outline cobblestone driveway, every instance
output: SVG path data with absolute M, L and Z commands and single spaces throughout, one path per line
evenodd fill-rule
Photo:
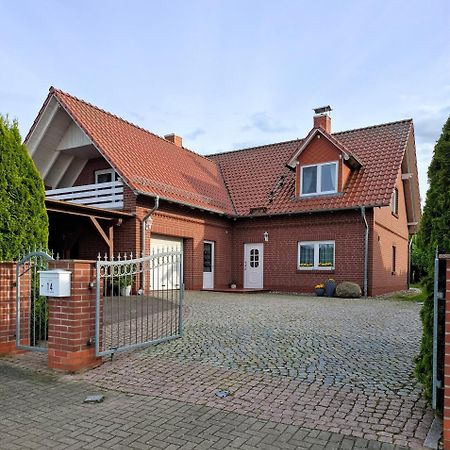
M 117 356 L 114 360 L 82 376 L 83 380 L 105 388 L 136 394 L 153 395 L 187 403 L 212 407 L 263 420 L 416 448 L 420 449 L 432 419 L 431 412 L 420 398 L 420 390 L 413 377 L 412 357 L 417 353 L 420 337 L 419 304 L 377 299 L 346 300 L 267 294 L 250 294 L 244 295 L 197 292 L 186 294 L 187 318 L 184 338 L 141 351 Z M 231 395 L 221 399 L 215 395 L 218 390 L 226 390 Z
M 83 404 L 84 397 L 100 390 L 83 382 L 74 382 L 58 379 L 52 374 L 38 374 L 0 362 L 0 426 L 1 430 L 0 449 L 10 450 L 23 449 L 165 449 L 199 449 L 203 450 L 228 448 L 246 450 L 262 449 L 267 450 L 282 449 L 341 450 L 394 450 L 394 446 L 364 439 L 348 437 L 335 433 L 318 431 L 256 418 L 215 408 L 156 397 L 127 394 L 105 389 L 105 402 L 98 404 Z

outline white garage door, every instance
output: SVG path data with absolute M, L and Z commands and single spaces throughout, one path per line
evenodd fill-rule
M 179 258 L 167 257 L 162 257 L 154 260 L 155 264 L 151 272 L 151 278 L 150 282 L 154 290 L 179 289 L 181 266 L 181 261 Z M 174 251 L 182 252 L 183 248 L 183 239 L 180 238 L 162 235 L 152 234 L 150 243 L 151 255 L 167 252 Z

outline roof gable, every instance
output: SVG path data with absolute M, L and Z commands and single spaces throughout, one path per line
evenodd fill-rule
M 290 158 L 287 164 L 290 168 L 295 169 L 297 162 L 298 158 L 301 154 L 310 144 L 315 137 L 320 136 L 328 140 L 343 156 L 344 160 L 353 167 L 357 168 L 361 166 L 359 159 L 354 154 L 335 138 L 331 135 L 321 128 L 313 128 L 308 134 L 299 147 L 293 154 Z

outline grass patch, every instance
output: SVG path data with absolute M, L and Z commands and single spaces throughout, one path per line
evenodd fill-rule
M 427 288 L 419 283 L 414 283 L 416 284 L 411 284 L 411 288 L 415 288 L 420 290 L 420 292 L 402 293 L 396 294 L 393 298 L 393 299 L 400 300 L 416 302 L 423 302 L 427 299 L 428 295 Z

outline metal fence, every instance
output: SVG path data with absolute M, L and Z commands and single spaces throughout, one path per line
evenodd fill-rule
M 16 264 L 16 347 L 20 349 L 43 352 L 47 352 L 48 342 L 48 301 L 47 297 L 39 295 L 39 285 L 40 271 L 47 270 L 49 261 L 54 259 L 47 251 L 32 251 L 25 256 Z
M 180 337 L 182 332 L 182 312 L 184 292 L 183 279 L 183 257 L 181 251 L 168 249 L 164 251 L 140 258 L 119 256 L 116 260 L 98 259 L 96 267 L 96 355 L 103 356 L 155 344 Z

